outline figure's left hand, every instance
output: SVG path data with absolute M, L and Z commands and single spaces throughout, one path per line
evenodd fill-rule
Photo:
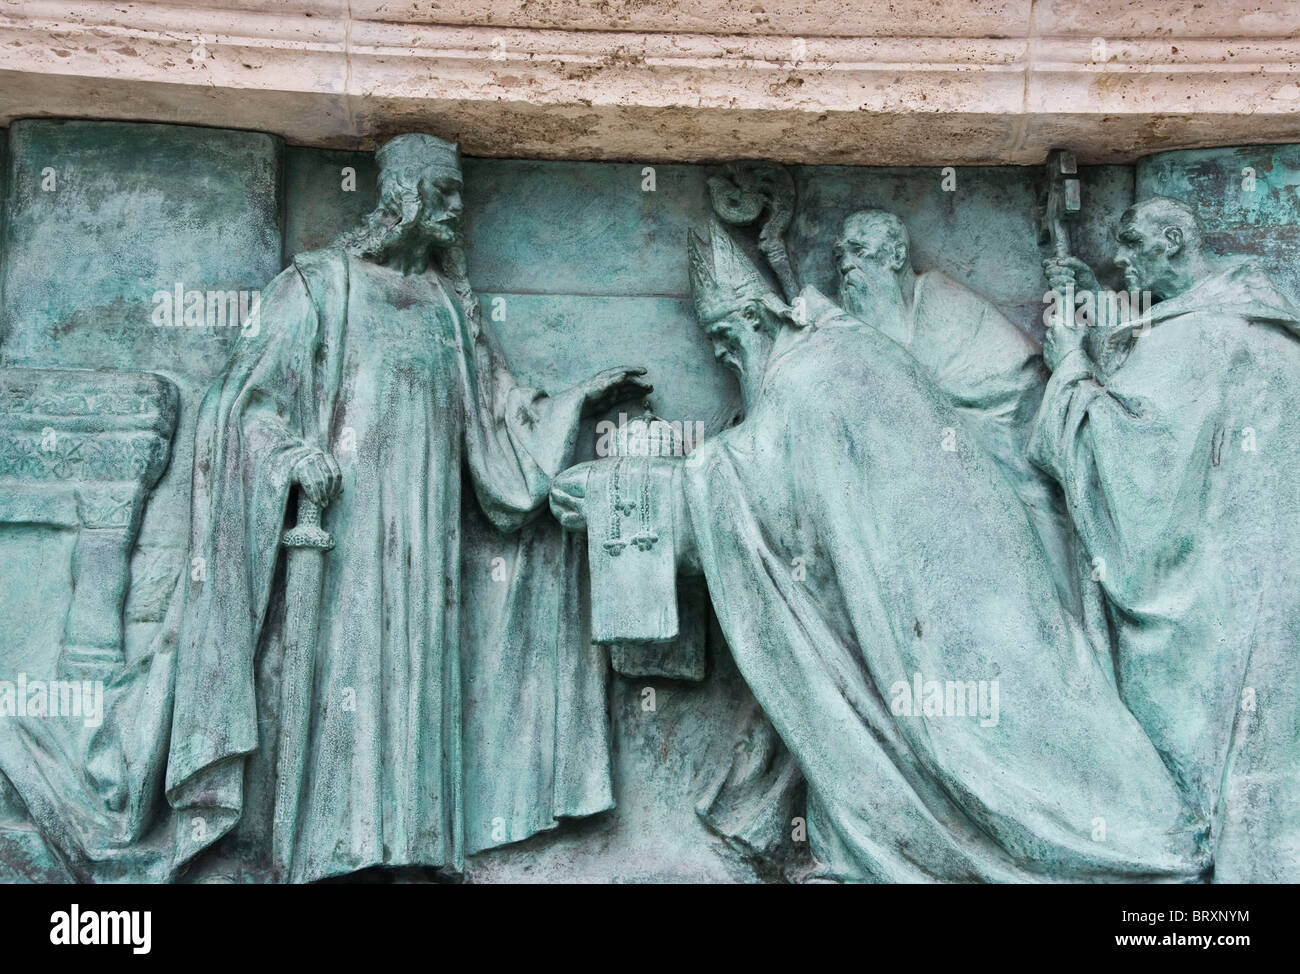
M 602 371 L 581 384 L 578 388 L 583 397 L 584 403 L 582 414 L 586 416 L 596 415 L 607 410 L 618 403 L 643 398 L 653 391 L 653 386 L 643 378 L 648 370 L 641 367 L 618 367 Z

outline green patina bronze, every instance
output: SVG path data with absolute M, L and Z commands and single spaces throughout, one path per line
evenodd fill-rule
M 1300 383 L 1294 239 L 1300 159 L 1294 146 L 1164 153 L 1130 167 L 960 170 L 953 187 L 935 170 L 660 166 L 648 184 L 642 166 L 461 160 L 455 146 L 426 135 L 399 136 L 372 155 L 286 148 L 272 136 L 155 125 L 24 121 L 8 133 L 0 310 L 0 875 L 9 880 L 306 881 L 372 872 L 452 879 L 975 881 L 1293 881 L 1300 872 L 1300 622 L 1296 607 L 1300 489 L 1290 475 Z

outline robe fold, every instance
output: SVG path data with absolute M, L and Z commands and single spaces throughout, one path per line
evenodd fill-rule
M 866 881 L 1023 881 L 1065 879 L 1192 880 L 1205 869 L 1204 824 L 1193 819 L 1155 748 L 1120 699 L 1073 615 L 1061 606 L 1042 543 L 994 460 L 983 449 L 940 450 L 940 430 L 957 422 L 955 410 L 912 356 L 886 337 L 844 315 L 777 339 L 757 402 L 740 425 L 704 442 L 680 470 L 693 536 L 720 624 L 742 675 L 807 782 L 809 839 L 819 878 Z M 900 704 L 900 688 L 909 688 L 922 681 L 998 684 L 1000 705 L 994 719 Z M 773 778 L 760 767 L 753 780 Z
M 849 313 L 862 324 L 893 340 L 915 358 L 954 409 L 959 423 L 952 426 L 953 438 L 971 439 L 989 453 L 1027 511 L 1045 549 L 1060 596 L 1085 625 L 1089 639 L 1100 654 L 1109 654 L 1109 635 L 1101 620 L 1099 591 L 1081 568 L 1082 550 L 1068 521 L 1064 500 L 1054 480 L 1030 462 L 1026 453 L 1029 432 L 1048 378 L 1039 347 L 987 299 L 937 270 L 919 272 L 907 317 L 895 322 L 874 313 L 861 292 Z M 699 802 L 700 813 L 708 825 L 731 842 L 747 847 L 761 858 L 772 858 L 768 850 L 785 848 L 781 833 L 769 835 L 772 806 L 792 804 L 798 775 L 789 773 L 790 756 L 780 754 L 773 762 L 771 781 L 784 782 L 788 793 L 775 803 L 771 785 L 758 789 L 733 787 L 732 781 L 747 781 L 748 765 L 743 761 L 708 785 Z M 814 322 L 842 319 L 847 311 L 809 285 L 800 295 L 807 317 Z M 766 733 L 757 721 L 744 723 L 738 754 L 764 749 Z M 708 811 L 714 807 L 727 809 L 725 819 Z M 752 792 L 757 798 L 749 803 L 744 792 Z
M 1116 640 L 1114 661 L 1120 692 L 1159 749 L 1193 804 L 1212 821 L 1216 881 L 1298 881 L 1300 857 L 1300 483 L 1295 474 L 1300 427 L 1300 316 L 1257 265 L 1242 262 L 1110 332 L 1098 343 L 1100 367 L 1079 350 L 1065 355 L 1049 383 L 1031 440 L 1031 457 L 1062 484 L 1074 523 L 1096 565 Z
M 1053 481 L 1030 463 L 1025 453 L 1030 429 L 1049 377 L 1038 346 L 988 299 L 935 269 L 917 274 L 910 311 L 898 332 L 892 327 L 882 330 L 915 357 L 955 408 L 964 425 L 995 460 L 1031 516 L 1049 554 L 1058 588 L 1076 611 L 1082 611 L 1079 583 L 1071 547 L 1071 533 L 1062 496 Z M 868 308 L 847 310 L 874 328 L 879 318 Z
M 514 534 L 503 536 L 467 507 L 465 542 L 470 552 L 462 580 L 465 630 L 464 673 L 464 717 L 466 852 L 470 854 L 521 839 L 556 826 L 562 819 L 590 816 L 614 807 L 607 700 L 609 671 L 606 653 L 585 636 L 579 611 L 585 567 L 581 537 L 564 531 L 550 516 L 536 519 Z M 493 579 L 489 559 L 504 556 L 509 567 L 506 585 Z

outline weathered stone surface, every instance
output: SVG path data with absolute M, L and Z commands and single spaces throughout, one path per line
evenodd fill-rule
M 0 370 L 0 539 L 7 543 L 14 525 L 70 530 L 74 536 L 70 578 L 72 597 L 62 638 L 44 649 L 61 644 L 59 674 L 107 681 L 125 664 L 123 617 L 130 581 L 130 565 L 146 501 L 168 464 L 179 404 L 176 387 L 160 376 L 139 372 L 124 373 L 105 370 L 27 369 L 7 367 Z M 56 586 L 67 578 L 68 565 L 31 559 L 32 552 L 6 544 L 0 558 L 52 573 Z
M 10 163 L 0 321 L 0 360 L 9 365 L 160 372 L 175 382 L 182 396 L 175 457 L 147 508 L 134 561 L 135 586 L 127 608 L 128 655 L 148 640 L 162 616 L 164 592 L 181 565 L 186 540 L 176 527 L 188 521 L 194 419 L 206 386 L 225 363 L 239 327 L 238 313 L 223 319 L 223 326 L 184 327 L 182 313 L 171 319 L 182 327 L 159 326 L 154 319 L 159 291 L 172 303 L 177 285 L 204 298 L 252 297 L 280 268 L 280 141 L 272 136 L 189 127 L 89 122 L 19 121 L 9 130 Z
M 274 132 L 293 143 L 351 148 L 415 127 L 459 139 L 471 155 L 698 162 L 759 155 L 787 162 L 886 165 L 1037 163 L 1055 145 L 1071 146 L 1087 162 L 1128 162 L 1152 148 L 1289 141 L 1300 135 L 1300 61 L 1294 5 L 1278 0 L 1227 5 L 1127 3 L 1033 5 L 1026 0 L 937 6 L 929 0 L 867 6 L 837 0 L 795 5 L 529 3 L 509 13 L 488 2 L 431 8 L 415 4 L 244 1 L 223 7 L 151 2 L 120 8 L 105 0 L 69 5 L 44 0 L 6 0 L 0 11 L 0 121 L 28 115 L 85 115 L 207 124 Z

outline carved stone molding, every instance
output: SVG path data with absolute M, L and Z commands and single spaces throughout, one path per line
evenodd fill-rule
M 0 122 L 35 115 L 176 121 L 276 132 L 297 144 L 362 148 L 397 130 L 425 128 L 460 140 L 471 155 L 695 161 L 757 155 L 789 162 L 868 164 L 1033 163 L 1055 145 L 1076 149 L 1082 162 L 1124 162 L 1155 149 L 1300 139 L 1300 13 L 1286 0 L 1216 5 L 1102 0 L 1084 12 L 1065 2 L 945 3 L 940 21 L 927 1 L 906 0 L 882 10 L 836 1 L 734 8 L 716 0 L 689 5 L 537 3 L 513 13 L 483 1 L 427 11 L 415 3 L 231 0 L 218 4 L 0 1 Z

